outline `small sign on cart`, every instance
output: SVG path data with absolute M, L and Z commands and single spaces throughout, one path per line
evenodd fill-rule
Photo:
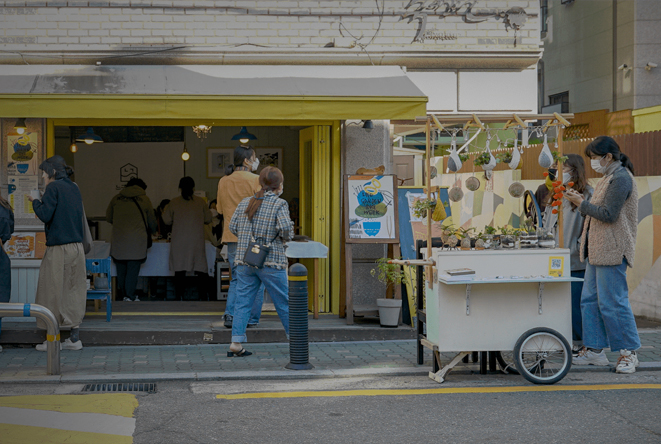
M 551 256 L 549 259 L 549 270 L 548 275 L 552 277 L 562 277 L 563 273 L 564 265 L 564 257 L 555 257 Z

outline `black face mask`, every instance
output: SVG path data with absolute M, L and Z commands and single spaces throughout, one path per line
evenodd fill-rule
M 550 168 L 549 170 L 548 168 L 549 178 L 553 181 L 555 181 L 557 177 L 557 172 L 559 171 L 555 168 Z

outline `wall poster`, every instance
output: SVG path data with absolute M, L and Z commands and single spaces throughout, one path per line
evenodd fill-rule
M 381 176 L 348 176 L 345 182 L 348 212 L 348 234 L 346 238 L 348 242 L 359 240 L 375 242 L 399 241 L 399 236 L 397 218 L 397 192 L 396 179 L 394 175 L 383 175 Z
M 8 175 L 38 175 L 38 149 L 39 133 L 33 132 L 29 132 L 21 135 L 11 135 L 7 136 L 7 171 Z
M 14 212 L 15 219 L 36 217 L 31 203 L 28 198 L 32 190 L 37 190 L 39 183 L 39 176 L 35 175 L 9 175 L 8 180 L 8 200 Z

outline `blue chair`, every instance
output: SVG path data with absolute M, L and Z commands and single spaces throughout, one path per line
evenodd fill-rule
M 103 289 L 91 289 L 87 291 L 87 300 L 106 300 L 106 318 L 107 322 L 110 322 L 112 315 L 112 298 L 111 275 L 111 258 L 108 257 L 104 259 L 86 259 L 86 267 L 87 273 L 105 273 L 107 277 L 107 288 Z

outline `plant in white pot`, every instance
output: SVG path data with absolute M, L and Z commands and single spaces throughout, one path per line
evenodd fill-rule
M 388 258 L 381 258 L 376 261 L 377 268 L 371 270 L 371 275 L 375 277 L 381 282 L 385 284 L 387 289 L 401 284 L 404 274 L 399 265 L 387 263 L 391 260 Z M 402 305 L 402 300 L 391 298 L 378 298 L 377 303 L 381 327 L 396 328 L 399 323 L 400 312 Z

